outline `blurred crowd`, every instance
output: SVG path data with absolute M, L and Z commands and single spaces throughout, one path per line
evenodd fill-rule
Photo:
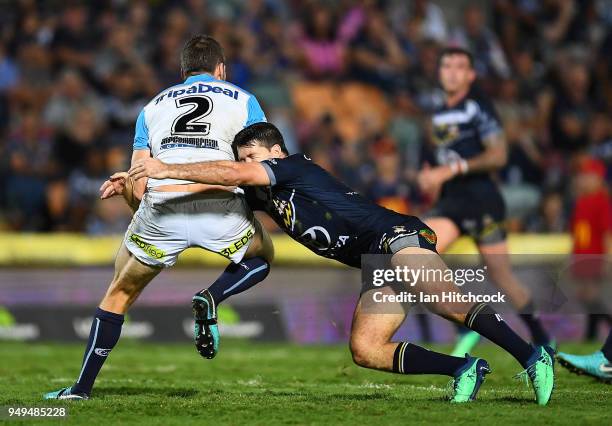
M 135 121 L 142 107 L 158 92 L 180 81 L 178 58 L 183 42 L 193 33 L 204 32 L 217 38 L 225 48 L 230 81 L 256 94 L 270 121 L 280 127 L 292 152 L 303 151 L 355 189 L 379 203 L 402 213 L 422 214 L 432 203 L 420 193 L 415 183 L 416 172 L 431 158 L 428 116 L 444 99 L 437 82 L 437 59 L 440 48 L 453 44 L 468 48 L 475 56 L 479 91 L 492 98 L 503 123 L 509 147 L 509 162 L 497 177 L 507 203 L 511 231 L 562 232 L 568 229 L 572 207 L 580 187 L 573 182 L 580 173 L 597 169 L 600 190 L 612 176 L 612 0 L 493 0 L 489 1 L 421 0 L 338 0 L 334 1 L 262 0 L 136 0 L 50 1 L 20 0 L 0 3 L 0 229 L 31 231 L 75 231 L 99 234 L 123 232 L 131 216 L 120 200 L 98 201 L 98 187 L 110 173 L 128 168 Z M 577 167 L 586 156 L 604 167 Z

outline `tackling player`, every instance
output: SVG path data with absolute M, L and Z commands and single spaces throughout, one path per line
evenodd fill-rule
M 243 196 L 226 187 L 205 185 L 188 180 L 168 178 L 129 182 L 131 189 L 122 193 L 135 212 L 116 258 L 114 277 L 95 314 L 80 373 L 73 385 L 45 395 L 45 399 L 88 399 L 100 369 L 119 339 L 125 314 L 145 287 L 163 268 L 174 265 L 179 255 L 189 247 L 199 247 L 221 254 L 232 262 L 205 294 L 198 294 L 193 298 L 196 321 L 196 345 L 204 357 L 216 351 L 216 322 L 210 319 L 216 316 L 210 299 L 214 297 L 217 303 L 229 296 L 245 290 L 267 276 L 273 251 L 271 241 L 255 220 Z M 132 163 L 152 157 L 171 163 L 234 159 L 232 144 L 234 136 L 244 127 L 266 120 L 255 96 L 225 81 L 225 60 L 222 47 L 211 37 L 199 35 L 191 38 L 181 52 L 181 72 L 184 82 L 163 91 L 146 105 L 137 119 Z M 125 185 L 124 181 L 106 182 L 102 189 L 107 196 L 115 194 L 116 185 Z
M 129 173 L 135 180 L 147 177 L 185 179 L 211 184 L 247 186 L 247 198 L 252 208 L 264 210 L 291 237 L 317 254 L 354 267 L 361 267 L 361 254 L 387 254 L 392 256 L 391 265 L 418 269 L 425 265 L 431 269 L 446 270 L 446 266 L 435 250 L 436 234 L 416 217 L 401 215 L 370 202 L 334 178 L 303 155 L 288 155 L 282 136 L 274 124 L 257 123 L 239 132 L 234 139 L 234 146 L 241 162 L 217 161 L 186 164 L 167 164 L 155 159 L 145 159 L 135 162 Z M 453 402 L 466 402 L 474 399 L 485 376 L 490 370 L 486 360 L 467 356 L 463 358 L 437 353 L 407 342 L 393 343 L 391 339 L 405 318 L 405 313 L 380 315 L 363 309 L 372 293 L 367 291 L 362 294 L 354 314 L 350 345 L 354 361 L 364 367 L 405 374 L 443 374 L 454 378 Z M 533 347 L 519 337 L 488 304 L 450 303 L 432 301 L 425 304 L 431 311 L 476 331 L 512 354 L 526 370 L 535 391 L 537 402 L 542 405 L 548 404 L 554 385 L 553 354 L 549 347 Z M 416 282 L 415 290 L 427 294 L 458 293 L 457 287 L 446 281 Z
M 453 47 L 442 50 L 439 61 L 439 79 L 446 96 L 445 105 L 433 114 L 431 121 L 432 140 L 435 145 L 437 166 L 433 167 L 426 166 L 419 174 L 418 182 L 422 190 L 438 198 L 437 203 L 424 222 L 438 234 L 437 251 L 444 252 L 460 235 L 467 235 L 474 239 L 487 267 L 490 278 L 508 297 L 531 333 L 534 343 L 540 345 L 549 344 L 550 340 L 539 319 L 534 313 L 535 308 L 528 290 L 520 283 L 512 272 L 504 228 L 505 212 L 504 201 L 490 173 L 506 165 L 507 149 L 502 126 L 491 103 L 473 94 L 472 85 L 476 78 L 472 55 L 464 49 Z M 460 341 L 457 352 L 462 353 L 468 352 L 478 340 L 478 335 L 466 334 L 463 346 Z
M 604 382 L 612 382 L 612 330 L 611 330 L 601 350 L 589 355 L 576 355 L 560 352 L 557 356 L 559 363 L 570 371 L 579 374 L 585 374 Z

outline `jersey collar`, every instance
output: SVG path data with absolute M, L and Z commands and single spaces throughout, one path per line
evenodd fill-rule
M 204 74 L 201 74 L 193 75 L 187 78 L 184 82 L 184 84 L 190 84 L 196 82 L 203 82 L 220 81 L 216 79 L 212 76 L 213 75 L 202 73 Z

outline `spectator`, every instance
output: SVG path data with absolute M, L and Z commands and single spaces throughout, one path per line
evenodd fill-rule
M 578 173 L 575 180 L 575 184 L 577 196 L 575 206 L 572 215 L 571 230 L 573 238 L 573 259 L 571 273 L 576 282 L 578 300 L 582 302 L 589 314 L 585 335 L 588 340 L 594 340 L 597 335 L 597 329 L 598 323 L 605 320 L 612 325 L 612 316 L 608 315 L 607 309 L 601 300 L 601 290 L 602 284 L 606 279 L 606 255 L 612 247 L 612 204 L 604 182 L 605 170 L 604 165 L 598 160 L 588 157 L 581 157 L 578 164 Z
M 395 141 L 385 137 L 380 139 L 373 145 L 371 150 L 376 169 L 376 176 L 368 191 L 368 197 L 379 205 L 402 214 L 408 214 L 411 212 L 410 197 L 410 189 L 403 180 L 402 176 L 400 156 L 396 146 Z
M 453 43 L 468 49 L 474 54 L 475 68 L 480 77 L 502 77 L 506 78 L 510 76 L 510 69 L 504 52 L 501 47 L 496 35 L 490 29 L 486 27 L 486 22 L 481 7 L 475 4 L 471 4 L 465 9 L 464 14 L 463 27 L 456 29 L 452 34 L 451 39 Z
M 6 154 L 9 162 L 9 178 L 4 182 L 7 196 L 8 218 L 12 228 L 27 231 L 40 231 L 45 229 L 46 193 L 47 181 L 54 171 L 52 163 L 52 144 L 49 131 L 41 126 L 40 116 L 34 111 L 25 111 L 20 118 L 20 125 L 9 138 Z
M 88 21 L 89 20 L 88 11 L 84 5 L 77 3 L 65 8 L 62 14 L 59 26 L 53 37 L 52 46 L 56 54 L 56 63 L 59 68 L 75 68 L 86 74 L 91 70 L 93 63 L 95 48 L 95 40 L 96 34 L 92 31 Z
M 566 152 L 573 152 L 586 148 L 588 137 L 588 129 L 591 118 L 597 109 L 597 104 L 593 97 L 589 95 L 591 88 L 591 79 L 589 71 L 583 63 L 576 62 L 561 66 L 561 85 L 552 93 L 553 99 L 550 105 L 550 112 L 543 114 L 549 118 L 549 128 L 551 141 L 554 147 Z
M 94 115 L 101 121 L 104 117 L 104 110 L 103 105 L 99 97 L 88 88 L 87 84 L 81 76 L 79 72 L 73 69 L 66 69 L 61 75 L 57 89 L 47 105 L 44 114 L 46 122 L 61 131 L 80 125 L 76 122 L 77 114 L 84 109 L 91 110 Z
M 80 2 L 70 0 L 50 8 L 44 2 L 20 1 L 0 16 L 0 189 L 0 209 L 8 226 L 18 229 L 76 230 L 94 233 L 115 232 L 112 208 L 94 203 L 94 185 L 108 172 L 125 168 L 130 157 L 135 118 L 143 104 L 158 94 L 160 89 L 181 82 L 177 56 L 188 33 L 205 31 L 219 39 L 225 49 L 229 80 L 257 93 L 270 120 L 281 126 L 293 153 L 301 148 L 356 189 L 379 200 L 389 195 L 402 200 L 391 208 L 418 212 L 426 201 L 415 197 L 412 180 L 416 169 L 426 158 L 422 141 L 429 132 L 426 116 L 444 101 L 437 79 L 438 49 L 452 41 L 473 50 L 483 90 L 493 98 L 504 125 L 509 146 L 509 162 L 500 176 L 516 228 L 562 232 L 568 195 L 548 191 L 568 184 L 575 172 L 571 166 L 575 156 L 585 151 L 612 166 L 612 83 L 610 65 L 612 38 L 611 15 L 601 0 L 497 0 L 467 7 L 458 26 L 449 31 L 449 24 L 460 9 L 447 1 L 443 10 L 435 0 L 385 1 L 296 2 L 287 0 L 150 2 L 145 0 Z M 32 186 L 31 201 L 11 192 L 8 211 L 8 182 L 16 179 L 19 185 Z M 34 160 L 37 169 L 24 170 L 22 157 Z M 392 139 L 395 152 L 378 139 Z M 536 195 L 546 192 L 539 204 Z
M 562 194 L 557 191 L 549 191 L 542 196 L 538 212 L 534 212 L 525 220 L 526 226 L 523 231 L 535 233 L 561 233 L 567 231 L 567 218 L 565 212 L 565 208 Z
M 385 15 L 381 12 L 374 12 L 369 14 L 364 27 L 351 45 L 351 72 L 351 77 L 379 86 L 385 90 L 390 91 L 404 85 L 405 74 L 408 68 L 408 60 L 403 54 L 398 38 L 391 31 Z
M 299 50 L 297 59 L 303 66 L 307 75 L 314 78 L 339 76 L 344 72 L 346 59 L 346 43 L 339 35 L 339 20 L 330 7 L 317 6 L 303 15 L 302 34 L 298 41 Z

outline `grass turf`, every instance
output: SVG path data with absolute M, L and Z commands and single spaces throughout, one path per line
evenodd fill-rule
M 283 344 L 254 344 L 238 341 L 223 340 L 219 355 L 212 361 L 201 359 L 190 344 L 150 344 L 124 340 L 115 349 L 106 363 L 94 389 L 93 399 L 83 402 L 41 401 L 41 393 L 71 384 L 79 370 L 83 346 L 72 344 L 42 344 L 0 343 L 0 406 L 69 406 L 69 417 L 61 423 L 96 425 L 144 423 L 165 425 L 197 423 L 202 424 L 386 424 L 441 423 L 468 424 L 612 424 L 612 387 L 587 378 L 573 375 L 558 366 L 556 390 L 548 407 L 539 407 L 532 400 L 532 391 L 511 378 L 520 368 L 514 360 L 491 345 L 480 345 L 474 353 L 489 360 L 493 370 L 480 391 L 478 400 L 470 404 L 452 405 L 445 401 L 447 376 L 403 376 L 367 370 L 354 366 L 346 346 L 295 346 Z M 596 349 L 594 345 L 564 345 L 563 350 L 586 353 Z M 438 350 L 448 351 L 450 347 L 436 346 Z M 28 419 L 23 424 L 41 421 Z M 57 423 L 56 419 L 42 421 Z

